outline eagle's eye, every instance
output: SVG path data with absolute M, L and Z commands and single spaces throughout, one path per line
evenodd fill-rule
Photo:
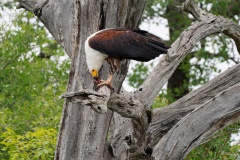
M 92 71 L 95 71 L 93 68 Z

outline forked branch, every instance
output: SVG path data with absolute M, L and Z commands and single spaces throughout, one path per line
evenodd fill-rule
M 163 86 L 165 84 L 176 69 L 179 64 L 183 59 L 193 48 L 199 41 L 211 35 L 220 33 L 224 33 L 235 41 L 237 47 L 240 52 L 240 26 L 234 22 L 226 18 L 219 16 L 217 16 L 207 13 L 197 6 L 193 1 L 189 0 L 183 1 L 185 0 L 178 0 L 184 3 L 184 10 L 189 11 L 190 13 L 194 12 L 195 17 L 199 17 L 200 21 L 195 22 L 184 31 L 182 33 L 178 39 L 174 42 L 169 50 L 167 55 L 163 56 L 157 65 L 152 72 L 144 82 L 135 93 L 135 97 L 146 106 L 149 108 Z
M 165 134 L 175 125 L 188 114 L 205 103 L 212 99 L 217 95 L 223 92 L 229 88 L 239 83 L 240 83 L 240 64 L 233 66 L 204 85 L 173 103 L 163 108 L 155 109 L 153 111 L 153 117 L 152 122 L 149 126 L 147 133 L 147 143 L 150 147 L 154 147 Z
M 166 135 L 164 135 L 155 148 L 154 155 L 159 159 L 163 160 L 168 159 L 183 159 L 192 149 L 206 141 L 210 139 L 210 138 L 215 132 L 240 119 L 240 81 L 237 84 L 221 92 L 217 95 L 213 97 L 198 107 L 188 114 L 183 118 L 175 125 L 174 125 Z M 171 141 L 171 143 L 168 142 Z

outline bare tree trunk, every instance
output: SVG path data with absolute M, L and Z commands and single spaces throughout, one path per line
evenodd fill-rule
M 150 106 L 161 89 L 183 59 L 193 48 L 196 43 L 210 35 L 222 32 L 233 39 L 240 50 L 240 29 L 239 25 L 231 21 L 220 16 L 217 17 L 202 10 L 191 0 L 178 0 L 182 5 L 183 10 L 190 13 L 195 17 L 197 21 L 187 28 L 172 45 L 167 54 L 162 58 L 149 76 L 139 88 L 133 93 L 129 93 L 120 88 L 127 73 L 129 61 L 123 60 L 121 63 L 121 70 L 115 75 L 112 83 L 116 92 L 111 94 L 106 87 L 101 88 L 100 91 L 94 91 L 94 84 L 86 65 L 84 50 L 84 42 L 88 35 L 100 29 L 114 27 L 124 27 L 137 28 L 145 4 L 145 0 L 124 0 L 120 1 L 116 0 L 77 0 L 73 1 L 63 0 L 42 0 L 38 1 L 26 0 L 20 0 L 20 6 L 36 14 L 49 30 L 57 41 L 62 45 L 71 59 L 71 67 L 67 89 L 67 93 L 63 94 L 61 97 L 66 99 L 63 110 L 59 133 L 55 159 L 93 160 L 100 159 L 116 159 L 120 160 L 127 159 L 149 159 L 153 158 L 161 160 L 168 159 L 183 159 L 190 150 L 208 140 L 213 133 L 236 121 L 240 118 L 240 90 L 239 65 L 234 66 L 197 90 L 188 94 L 174 103 L 162 109 L 150 110 Z M 108 71 L 107 63 L 105 63 L 100 73 L 103 79 L 107 79 Z M 106 113 L 105 106 L 110 109 Z M 118 112 L 113 115 L 113 111 Z
M 30 1 L 20 1 L 21 5 L 27 9 L 36 13 L 59 43 L 64 47 L 71 59 L 71 67 L 67 89 L 68 92 L 73 91 L 77 91 L 81 89 L 92 89 L 94 88 L 92 79 L 86 65 L 84 50 L 84 42 L 89 35 L 101 29 L 107 28 L 124 27 L 135 28 L 138 26 L 144 8 L 145 2 L 144 0 L 125 0 L 121 1 L 115 0 L 77 0 L 73 1 L 63 0 L 49 0 L 47 1 L 34 2 Z M 66 100 L 63 110 L 61 123 L 59 133 L 57 151 L 56 149 L 55 159 L 86 159 L 90 160 L 103 159 L 104 148 L 106 141 L 109 125 L 113 112 L 109 110 L 106 114 L 101 114 L 94 111 L 90 108 L 80 104 L 74 104 Z M 128 67 L 128 61 L 122 61 L 120 72 L 114 76 L 112 83 L 116 92 L 118 93 L 121 87 L 123 81 L 127 73 Z M 108 68 L 105 63 L 100 74 L 102 79 L 106 79 L 108 74 Z

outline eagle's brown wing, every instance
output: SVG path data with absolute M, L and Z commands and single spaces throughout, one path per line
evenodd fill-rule
M 104 30 L 96 34 L 96 35 L 89 39 L 89 46 L 94 49 L 100 52 L 108 55 L 114 58 L 120 58 L 131 59 L 144 62 L 148 61 L 157 57 L 161 54 L 167 53 L 168 46 L 162 41 L 153 36 L 149 36 L 146 31 L 138 30 L 139 31 L 134 31 L 130 29 L 123 29 L 119 28 L 121 29 L 110 29 Z

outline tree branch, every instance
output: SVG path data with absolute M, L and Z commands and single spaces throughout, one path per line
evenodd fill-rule
M 182 3 L 182 10 L 191 14 L 192 14 L 192 15 L 196 20 L 200 21 L 207 17 L 214 16 L 210 13 L 207 13 L 207 12 L 203 10 L 199 7 L 197 5 L 194 1 L 190 0 L 175 0 L 177 1 L 181 3 Z
M 47 0 L 40 0 L 32 1 L 34 0 L 29 1 L 23 0 L 19 0 L 19 4 L 15 7 L 18 8 L 16 9 L 23 8 L 29 11 L 34 13 L 35 15 L 40 16 L 41 16 L 42 9 L 44 5 L 49 1 Z
M 133 131 L 132 135 L 127 136 L 125 139 L 129 147 L 129 151 L 130 155 L 129 155 L 131 158 L 136 157 L 140 158 L 139 157 L 140 153 L 144 153 L 144 148 L 146 131 L 150 122 L 151 113 L 150 111 L 146 111 L 145 107 L 138 101 L 134 100 L 130 97 L 129 99 L 126 99 L 116 94 L 113 94 L 109 100 L 108 104 L 109 108 L 124 117 L 131 118 L 133 127 Z
M 150 123 L 147 133 L 147 143 L 151 148 L 155 146 L 164 135 L 176 124 L 184 117 L 195 109 L 197 108 L 211 99 L 215 96 L 240 82 L 240 64 L 233 66 L 204 85 L 173 103 L 163 108 L 155 109 L 153 110 L 153 114 L 152 123 Z
M 224 33 L 234 40 L 237 46 L 240 46 L 240 27 L 235 23 L 227 19 L 220 16 L 215 16 L 211 14 L 204 15 L 206 13 L 198 8 L 191 8 L 194 7 L 198 7 L 191 0 L 187 0 L 185 6 L 184 10 L 188 9 L 185 7 L 190 7 L 192 11 L 190 12 L 196 12 L 196 17 L 200 17 L 201 21 L 197 21 L 185 30 L 180 36 L 172 45 L 170 49 L 168 50 L 168 54 L 163 56 L 157 65 L 149 76 L 139 88 L 136 92 L 134 96 L 149 109 L 153 101 L 158 94 L 160 90 L 175 70 L 184 57 L 192 50 L 196 43 L 208 36 L 211 35 L 223 32 Z
M 128 135 L 132 135 L 133 131 L 133 128 L 131 119 L 129 118 L 122 117 L 121 115 L 116 112 L 114 112 L 110 126 L 109 131 L 109 136 L 110 142 L 112 145 L 118 158 L 124 160 L 128 158 L 128 155 L 125 154 L 127 146 L 126 143 L 123 143 L 123 140 L 128 138 L 125 138 L 130 136 Z M 122 87 L 119 93 L 120 96 L 126 98 L 124 99 L 128 99 L 132 98 L 133 100 L 133 94 L 130 92 L 128 92 Z
M 211 17 L 216 17 L 216 16 L 210 13 L 208 13 L 199 7 L 198 6 L 193 0 L 175 0 L 182 3 L 183 4 L 182 7 L 183 10 L 193 15 L 194 18 L 200 21 Z M 240 52 L 240 26 L 238 24 L 231 21 L 227 19 L 224 20 L 229 21 L 229 23 L 232 23 L 232 27 L 230 28 L 228 28 L 222 31 L 223 33 L 234 40 L 237 47 L 239 54 Z
M 111 91 L 105 86 L 104 86 L 100 88 L 99 92 L 93 91 L 88 89 L 75 92 L 68 92 L 61 95 L 60 98 L 68 98 L 71 102 L 76 104 L 77 103 L 81 103 L 79 104 L 89 106 L 95 111 L 101 113 L 106 113 L 107 111 L 107 104 L 110 94 Z
M 23 8 L 35 14 L 43 23 L 55 39 L 65 50 L 69 57 L 71 57 L 74 52 L 75 55 L 77 51 L 78 53 L 79 37 L 79 19 L 80 15 L 78 12 L 79 4 L 77 1 L 71 2 L 71 5 L 69 5 L 69 1 L 63 0 L 56 0 L 58 1 L 52 0 L 19 0 L 19 5 L 18 3 L 17 8 Z M 70 41 L 71 43 L 68 42 Z
M 226 30 L 223 31 L 223 33 L 233 39 L 236 45 L 238 51 L 240 54 L 240 26 L 234 23 L 232 27 L 230 29 Z
M 200 106 L 196 108 L 190 113 L 183 118 L 165 135 L 163 137 L 159 142 L 155 148 L 154 156 L 161 160 L 170 159 L 183 159 L 187 154 L 191 150 L 202 143 L 210 139 L 210 138 L 215 132 L 240 119 L 240 81 L 238 83 L 215 96 Z M 173 143 L 169 143 L 170 140 Z

